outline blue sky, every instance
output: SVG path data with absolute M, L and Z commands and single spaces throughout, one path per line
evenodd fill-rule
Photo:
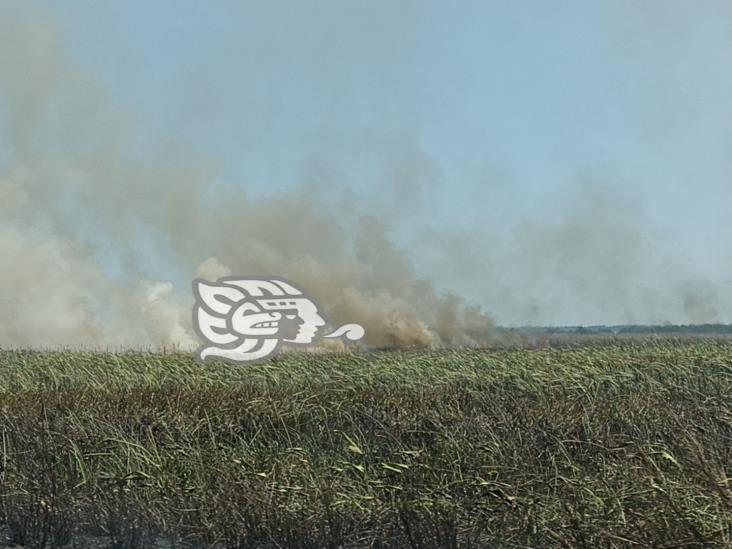
M 141 2 L 100 2 L 75 0 L 35 3 L 57 22 L 69 58 L 96 80 L 118 110 L 129 113 L 140 129 L 138 146 L 168 147 L 168 162 L 186 161 L 193 150 L 198 162 L 213 164 L 220 183 L 245 187 L 251 194 L 283 193 L 319 177 L 352 189 L 360 202 L 386 218 L 398 243 L 412 250 L 414 264 L 447 285 L 459 275 L 438 266 L 445 258 L 426 248 L 424 234 L 436 226 L 473 240 L 473 252 L 501 249 L 493 261 L 507 261 L 520 227 L 563 222 L 586 180 L 613 193 L 608 203 L 638 205 L 630 224 L 659 255 L 640 278 L 647 283 L 666 274 L 660 265 L 682 265 L 688 275 L 723 285 L 729 280 L 732 120 L 732 9 L 724 1 L 475 1 L 439 2 L 395 1 Z M 389 197 L 392 171 L 418 164 L 404 193 L 421 193 L 420 206 L 409 212 L 386 206 L 374 196 Z M 530 314 L 513 314 L 480 289 L 481 275 L 458 280 L 472 298 L 497 308 L 509 322 L 531 322 Z M 579 307 L 571 314 L 553 311 L 538 321 L 603 321 L 599 313 Z M 607 219 L 622 218 L 628 211 L 609 212 Z M 508 273 L 500 285 L 507 286 L 514 277 Z
M 379 163 L 395 145 L 406 142 L 419 147 L 439 165 L 445 179 L 435 192 L 451 198 L 446 217 L 466 205 L 465 189 L 478 188 L 483 170 L 509 175 L 517 196 L 538 196 L 574 182 L 579 172 L 590 171 L 605 175 L 651 202 L 648 213 L 661 220 L 684 215 L 691 206 L 704 211 L 704 215 L 694 214 L 685 229 L 706 233 L 726 214 L 717 197 L 729 189 L 730 93 L 732 89 L 730 12 L 722 2 L 641 2 L 372 2 L 108 2 L 77 1 L 48 3 L 59 16 L 72 57 L 94 74 L 119 104 L 143 117 L 151 139 L 183 139 L 220 164 L 224 175 L 254 188 L 283 188 L 300 183 L 305 165 L 318 157 L 334 164 L 357 186 L 379 176 Z

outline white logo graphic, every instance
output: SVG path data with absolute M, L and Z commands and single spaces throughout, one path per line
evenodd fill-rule
M 282 342 L 295 345 L 312 344 L 318 337 L 318 330 L 327 324 L 314 300 L 285 279 L 269 277 L 244 278 L 240 277 L 224 277 L 213 283 L 199 278 L 193 281 L 193 289 L 196 300 L 193 310 L 193 327 L 204 343 L 196 352 L 200 359 L 218 358 L 239 362 L 260 360 L 274 353 Z M 352 341 L 362 339 L 365 330 L 358 324 L 347 324 L 322 337 L 335 338 L 343 336 Z

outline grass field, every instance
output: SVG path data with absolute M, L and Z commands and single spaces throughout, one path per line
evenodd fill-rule
M 185 354 L 37 352 L 1 352 L 0 362 L 0 520 L 9 544 L 51 548 L 87 540 L 113 547 L 142 547 L 162 544 L 234 547 L 723 547 L 732 541 L 732 343 L 629 343 L 561 349 L 385 352 L 366 354 L 285 354 L 255 365 L 199 364 Z

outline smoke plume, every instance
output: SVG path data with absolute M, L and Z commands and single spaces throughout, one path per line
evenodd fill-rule
M 633 141 L 624 152 L 632 159 L 616 179 L 612 168 L 577 165 L 576 185 L 568 190 L 564 178 L 577 150 L 532 141 L 535 157 L 563 154 L 565 163 L 543 187 L 511 173 L 517 166 L 501 164 L 502 150 L 490 151 L 485 159 L 467 158 L 461 178 L 475 168 L 475 180 L 465 184 L 406 130 L 402 135 L 391 126 L 377 136 L 357 127 L 355 141 L 332 154 L 348 153 L 356 172 L 367 164 L 382 177 L 364 193 L 328 158 L 328 146 L 339 141 L 340 126 L 325 124 L 306 139 L 319 145 L 301 170 L 301 184 L 284 192 L 261 192 L 266 181 L 237 180 L 218 160 L 194 148 L 208 137 L 184 130 L 173 139 L 151 131 L 143 116 L 120 104 L 100 78 L 77 63 L 53 14 L 18 2 L 0 4 L 0 347 L 197 347 L 191 324 L 192 278 L 277 275 L 292 280 L 317 299 L 331 325 L 357 322 L 366 328 L 366 344 L 375 347 L 470 346 L 492 344 L 498 336 L 491 315 L 502 325 L 530 324 L 730 322 L 732 309 L 730 237 L 714 223 L 728 219 L 729 188 L 717 189 L 722 199 L 697 191 L 694 161 L 673 163 L 686 155 L 708 154 L 728 181 L 728 159 L 727 88 L 707 85 L 724 55 L 705 61 L 684 43 L 699 39 L 685 17 L 672 17 L 654 33 L 657 2 L 640 17 L 626 17 L 634 3 L 603 3 L 611 31 L 597 38 L 610 53 L 589 63 L 614 83 L 612 105 L 589 101 L 569 114 L 589 120 L 582 132 L 603 133 L 591 127 L 599 111 L 617 112 Z M 345 58 L 304 24 L 292 25 L 310 58 L 328 50 L 323 63 L 297 68 L 288 48 L 274 40 L 247 70 L 255 73 L 273 58 L 309 76 L 311 68 L 321 79 L 309 91 L 349 89 L 348 78 L 329 77 L 354 61 L 378 72 L 381 97 L 405 92 L 391 81 L 409 72 L 421 94 L 425 64 L 388 60 L 403 54 L 361 28 L 361 16 L 421 51 L 422 35 L 401 23 L 420 21 L 420 2 L 401 18 L 360 7 L 353 27 L 331 29 L 349 50 Z M 544 111 L 531 101 L 523 71 L 478 75 L 477 62 L 474 95 L 518 81 L 523 90 L 506 94 L 527 112 L 484 147 L 523 130 L 525 121 L 544 117 L 547 142 L 555 136 L 551 121 L 565 114 L 550 112 L 564 90 L 555 90 Z M 404 113 L 400 107 L 412 101 L 409 85 L 405 97 L 363 112 L 385 121 L 395 118 L 419 135 L 419 112 Z M 689 203 L 710 212 L 695 216 L 694 236 L 682 235 L 675 220 Z M 186 130 L 206 127 L 204 119 L 219 106 L 199 97 Z M 273 111 L 272 105 L 250 107 L 258 128 L 290 120 Z M 647 177 L 665 183 L 665 174 L 675 177 L 656 209 L 647 207 L 661 185 L 643 185 Z M 465 134 L 445 157 L 461 163 Z M 561 49 L 553 63 L 588 61 Z M 369 38 L 365 46 L 346 39 L 356 27 Z M 278 148 L 281 131 L 261 137 L 272 151 Z M 296 8 L 312 24 L 321 17 L 316 9 Z M 568 67 L 559 66 L 554 85 L 561 89 Z M 675 208 L 663 223 L 657 214 L 670 203 Z M 658 155 L 652 160 L 631 156 L 636 149 Z M 348 97 L 369 105 L 369 91 Z M 458 87 L 441 81 L 453 101 Z M 590 140 L 599 151 L 613 141 Z M 341 16 L 349 10 L 336 1 L 332 7 Z M 365 159 L 360 150 L 384 148 Z M 710 127 L 717 132 L 705 141 L 699 139 Z M 524 43 L 516 55 L 534 55 Z M 702 12 L 709 20 L 720 3 Z M 686 74 L 698 68 L 695 86 Z M 288 115 L 300 116 L 296 100 Z M 524 151 L 515 135 L 510 147 Z M 635 175 L 633 161 L 646 170 Z M 528 17 L 523 32 L 532 35 Z M 381 166 L 370 166 L 381 153 Z
M 0 20 L 0 137 L 4 156 L 0 158 L 0 345 L 32 347 L 82 346 L 105 347 L 176 346 L 188 349 L 196 345 L 190 323 L 192 296 L 188 281 L 197 275 L 214 279 L 228 274 L 282 276 L 297 282 L 319 301 L 331 323 L 358 322 L 366 328 L 366 343 L 373 346 L 483 345 L 492 337 L 493 321 L 477 307 L 465 305 L 458 296 L 438 294 L 429 281 L 418 278 L 405 251 L 395 248 L 383 221 L 308 186 L 288 194 L 253 198 L 238 186 L 217 184 L 215 168 L 206 159 L 177 162 L 183 156 L 166 150 L 145 150 L 133 117 L 116 109 L 97 82 L 64 55 L 64 43 L 53 22 L 40 13 L 10 10 Z

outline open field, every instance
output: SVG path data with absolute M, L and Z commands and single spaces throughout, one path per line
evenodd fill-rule
M 123 548 L 166 543 L 229 547 L 722 547 L 732 543 L 732 344 L 726 342 L 628 343 L 559 349 L 385 352 L 366 354 L 286 354 L 256 365 L 200 364 L 184 354 L 36 352 L 0 352 L 0 519 L 9 545 L 50 548 L 83 541 Z

